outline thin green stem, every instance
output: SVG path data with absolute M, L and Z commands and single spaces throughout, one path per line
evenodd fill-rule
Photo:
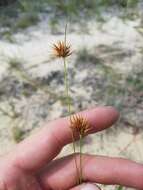
M 63 60 L 64 64 L 64 77 L 65 91 L 67 100 L 68 112 L 70 116 L 71 114 L 71 106 L 69 92 L 68 76 L 66 61 L 66 59 L 64 56 Z M 66 43 L 67 29 L 67 22 L 65 28 L 64 41 L 66 47 Z
M 71 113 L 71 106 L 70 102 L 69 89 L 68 80 L 67 75 L 67 71 L 66 60 L 64 57 L 63 61 L 64 59 L 64 79 L 65 87 L 65 91 L 67 100 L 68 112 L 70 116 Z
M 68 114 L 71 115 L 71 105 L 69 91 L 69 87 L 67 75 L 68 74 L 67 71 L 66 60 L 64 57 L 63 61 L 64 59 L 64 77 L 65 91 L 67 100 Z M 72 137 L 72 141 L 74 154 L 76 154 L 75 137 L 74 139 L 74 136 L 73 131 L 71 131 Z M 78 178 L 79 176 L 79 172 L 77 164 L 76 158 L 75 156 L 75 160 L 74 158 L 77 174 Z M 79 184 L 80 183 L 79 180 L 80 182 L 79 178 L 77 182 Z
M 65 29 L 65 31 L 64 40 L 66 46 L 66 42 L 67 30 L 67 24 L 66 22 Z
M 71 104 L 69 92 L 68 76 L 68 74 L 66 62 L 66 58 L 63 58 L 64 66 L 64 76 L 65 92 L 67 100 L 68 114 L 71 115 Z M 77 184 L 81 183 L 80 182 L 80 174 L 77 163 L 76 156 L 74 159 L 76 168 L 77 176 L 78 177 L 77 180 Z M 76 151 L 75 140 L 73 131 L 71 130 L 72 135 L 72 139 L 73 149 L 74 154 L 76 154 Z M 65 30 L 64 41 L 66 47 L 66 43 L 67 29 L 67 24 L 66 22 Z
M 79 154 L 80 157 L 80 185 L 82 182 L 83 177 L 82 170 L 82 135 L 80 135 L 80 142 L 79 140 L 80 151 L 79 149 L 80 155 Z
M 76 168 L 77 180 L 77 184 L 80 184 L 80 174 L 77 163 L 76 156 L 74 159 L 74 160 Z M 73 133 L 74 132 L 70 132 L 72 133 L 72 142 L 74 154 L 75 156 L 76 153 L 75 139 Z

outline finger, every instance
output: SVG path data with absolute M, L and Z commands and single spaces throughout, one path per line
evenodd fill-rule
M 49 161 L 53 159 L 61 150 L 63 146 L 72 141 L 71 128 L 70 130 L 69 123 L 69 119 L 68 117 L 66 118 L 58 119 L 58 120 L 51 122 L 44 127 L 40 132 L 23 141 L 22 143 L 18 145 L 15 151 L 14 160 L 16 165 L 17 165 L 25 170 L 32 171 L 30 172 L 35 171 L 43 166 Z M 116 121 L 118 117 L 118 113 L 117 112 L 114 108 L 110 107 L 98 107 L 100 108 L 91 109 L 80 113 L 82 115 L 88 119 L 92 127 L 90 133 L 96 132 L 104 129 L 110 126 Z
M 83 155 L 82 164 L 83 176 L 83 180 L 86 182 L 90 182 L 104 184 L 117 184 L 119 185 L 131 187 L 139 189 L 143 189 L 143 165 L 126 159 L 116 158 L 111 158 L 100 156 Z M 62 190 L 69 189 L 75 186 L 78 178 L 75 165 L 75 156 L 72 155 L 53 161 L 46 169 L 39 174 L 40 182 L 42 187 L 44 188 L 53 189 L 58 189 L 58 188 Z
M 86 183 L 79 185 L 72 188 L 69 190 L 100 190 L 100 189 L 97 185 L 90 183 Z

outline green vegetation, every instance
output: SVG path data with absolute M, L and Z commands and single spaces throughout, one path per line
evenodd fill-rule
M 119 185 L 116 189 L 117 190 L 123 190 L 123 186 Z
M 103 102 L 107 105 L 112 105 L 119 109 L 117 110 L 123 111 L 124 99 L 128 92 L 125 88 L 123 80 L 123 76 L 110 66 L 108 66 L 105 64 L 99 64 L 101 65 L 97 65 L 96 70 L 97 68 L 97 73 L 100 73 L 100 77 L 103 82 L 103 85 L 101 86 L 100 82 L 98 86 L 97 85 L 98 90 L 97 97 L 99 100 L 99 101 Z
M 21 70 L 21 69 L 23 66 L 23 60 L 19 59 L 21 58 L 15 57 L 10 57 L 12 58 L 8 57 L 6 58 L 7 60 L 7 62 L 9 66 L 10 71 L 11 70 Z
M 11 3 L 5 5 L 8 5 L 6 6 L 1 6 L 0 9 L 0 27 L 3 27 L 3 29 L 0 33 L 1 36 L 10 41 L 12 41 L 10 35 L 17 32 L 22 29 L 22 30 L 27 28 L 28 27 L 36 24 L 40 19 L 40 15 L 43 14 L 48 16 L 49 17 L 50 25 L 54 28 L 50 29 L 53 31 L 56 29 L 57 32 L 57 23 L 61 22 L 61 19 L 66 19 L 68 18 L 71 22 L 74 21 L 78 21 L 79 24 L 84 18 L 84 20 L 95 17 L 97 20 L 104 21 L 103 17 L 101 15 L 103 10 L 108 9 L 106 8 L 114 6 L 118 6 L 121 8 L 134 7 L 138 4 L 138 0 L 93 0 L 89 1 L 85 0 L 67 0 L 69 1 L 64 0 L 60 1 L 56 0 L 37 0 L 39 1 L 31 0 L 32 1 L 26 0 L 18 0 L 16 1 L 11 1 Z
M 25 134 L 24 130 L 23 130 L 20 128 L 16 126 L 12 128 L 12 136 L 15 142 L 17 143 L 23 140 L 24 138 L 24 134 Z
M 101 75 L 100 76 L 104 82 L 104 83 L 106 87 L 106 93 L 110 96 L 112 100 L 116 98 L 115 97 L 119 95 L 122 96 L 128 95 L 130 92 L 134 93 L 134 92 L 138 93 L 142 92 L 143 86 L 143 77 L 142 79 L 143 73 L 143 68 L 138 68 L 134 71 L 131 72 L 126 78 L 120 73 L 111 66 L 116 62 L 121 61 L 120 62 L 125 58 L 129 56 L 128 53 L 116 47 L 116 48 L 108 46 L 102 45 L 95 47 L 95 52 L 92 52 L 86 48 L 80 49 L 77 53 L 77 57 L 76 62 L 78 63 L 76 64 L 81 63 L 89 65 L 89 64 L 93 64 L 94 68 L 97 72 L 97 76 Z
M 39 20 L 39 19 L 38 15 L 34 14 L 24 14 L 17 22 L 15 26 L 15 28 L 24 29 L 28 28 L 29 27 L 36 24 Z
M 108 105 L 112 105 L 116 107 L 121 111 L 124 111 L 124 106 L 128 107 L 129 106 L 127 101 L 135 98 L 136 95 L 138 100 L 136 101 L 141 102 L 142 91 L 143 87 L 143 80 L 142 78 L 143 74 L 143 70 L 142 68 L 138 68 L 130 73 L 127 77 L 122 73 L 119 72 L 116 68 L 116 66 L 114 69 L 114 63 L 118 62 L 122 62 L 123 59 L 128 57 L 129 53 L 124 51 L 118 47 L 101 45 L 95 47 L 95 52 L 90 49 L 84 48 L 79 51 L 78 52 L 76 62 L 78 66 L 79 63 L 79 65 L 83 64 L 86 70 L 86 66 L 91 68 L 91 73 L 88 75 L 91 75 L 91 81 L 95 80 L 96 82 L 95 88 L 96 88 L 95 96 L 97 101 Z M 93 85 L 93 90 L 94 88 L 94 83 Z
M 95 64 L 101 63 L 102 62 L 100 58 L 96 57 L 97 56 L 92 54 L 94 53 L 92 53 L 85 47 L 83 48 L 77 52 L 77 56 L 76 61 L 77 63 L 81 62 L 86 63 L 90 63 L 88 62 Z
M 143 74 L 143 69 L 139 69 L 141 70 L 136 71 L 133 73 L 132 73 L 127 77 L 126 82 L 129 90 L 133 92 L 137 92 L 135 93 L 139 92 L 142 92 L 143 88 L 143 76 L 142 78 Z

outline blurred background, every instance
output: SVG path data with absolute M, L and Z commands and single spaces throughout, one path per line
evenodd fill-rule
M 55 0 L 1 0 L 0 3 L 0 155 L 12 149 L 18 143 L 36 130 L 47 121 L 63 116 L 67 115 L 66 102 L 64 92 L 64 77 L 62 60 L 52 58 L 52 49 L 53 43 L 64 39 L 64 32 L 66 23 L 68 23 L 67 36 L 67 41 L 71 46 L 73 53 L 68 59 L 68 75 L 70 86 L 70 92 L 73 112 L 100 105 L 110 105 L 114 106 L 119 110 L 121 115 L 119 120 L 115 126 L 105 131 L 90 136 L 85 139 L 85 152 L 111 156 L 118 156 L 132 159 L 143 163 L 143 0 Z M 61 156 L 72 152 L 71 144 L 62 151 Z

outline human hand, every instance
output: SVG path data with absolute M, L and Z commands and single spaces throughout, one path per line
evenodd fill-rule
M 16 146 L 14 150 L 10 153 L 3 156 L 0 160 L 0 190 L 65 190 L 69 189 L 76 190 L 80 189 L 87 190 L 97 189 L 97 187 L 93 185 L 85 185 L 76 186 L 77 177 L 76 174 L 76 169 L 74 163 L 74 157 L 79 155 L 70 155 L 59 159 L 53 160 L 59 153 L 64 146 L 72 141 L 71 132 L 69 126 L 69 118 L 63 118 L 52 122 L 48 124 L 36 134 L 26 139 Z M 83 155 L 83 179 L 86 183 L 119 184 L 125 186 L 133 187 L 139 189 L 143 189 L 143 165 L 130 161 L 126 159 L 116 158 L 112 158 L 100 156 L 88 155 Z M 80 113 L 84 116 L 90 121 L 92 128 L 89 133 L 94 133 L 109 127 L 118 119 L 118 114 L 116 110 L 111 107 L 101 107 L 93 109 L 86 111 Z

